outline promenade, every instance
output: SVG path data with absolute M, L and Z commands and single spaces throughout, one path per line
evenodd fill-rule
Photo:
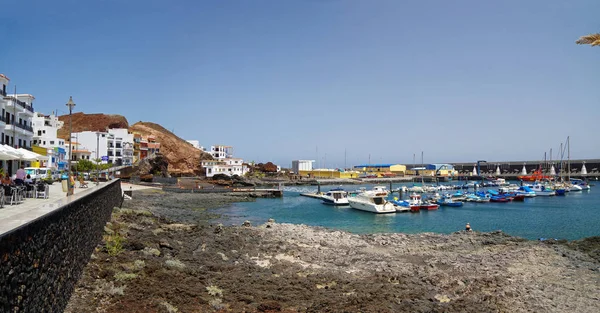
M 51 212 L 96 191 L 109 183 L 107 182 L 102 182 L 98 185 L 88 181 L 88 188 L 80 188 L 77 182 L 74 195 L 66 197 L 66 192 L 62 192 L 62 186 L 60 182 L 56 182 L 51 185 L 47 199 L 39 198 L 25 198 L 23 202 L 12 205 L 5 202 L 4 207 L 0 208 L 0 235 L 1 235 Z

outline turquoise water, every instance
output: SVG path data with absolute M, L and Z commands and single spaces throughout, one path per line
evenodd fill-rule
M 600 186 L 592 187 L 592 191 L 572 192 L 563 197 L 543 197 L 527 198 L 524 202 L 502 203 L 465 203 L 463 207 L 455 208 L 441 207 L 436 211 L 423 211 L 419 213 L 376 214 L 364 212 L 347 207 L 338 208 L 322 204 L 320 200 L 300 196 L 301 192 L 317 191 L 317 186 L 287 187 L 283 199 L 259 199 L 255 202 L 237 203 L 214 211 L 227 218 L 221 220 L 225 224 L 240 224 L 247 219 L 255 225 L 265 223 L 269 218 L 273 218 L 278 222 L 311 225 L 343 230 L 358 233 L 369 233 L 392 232 L 415 233 L 424 232 L 451 233 L 463 229 L 468 221 L 474 230 L 487 232 L 497 230 L 501 230 L 509 234 L 530 239 L 547 238 L 567 239 L 571 240 L 600 235 Z M 342 186 L 347 190 L 354 190 L 361 186 Z M 320 190 L 325 191 L 338 186 L 322 186 Z M 394 189 L 404 184 L 394 184 Z M 363 185 L 369 189 L 373 185 Z

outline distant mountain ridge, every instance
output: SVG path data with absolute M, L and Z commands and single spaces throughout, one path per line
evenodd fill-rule
M 72 132 L 95 131 L 104 131 L 115 128 L 128 128 L 131 132 L 136 132 L 144 136 L 153 135 L 161 145 L 160 151 L 169 163 L 168 171 L 172 174 L 181 175 L 200 175 L 200 159 L 213 159 L 210 155 L 195 148 L 186 141 L 180 138 L 157 123 L 147 122 L 138 122 L 130 126 L 126 118 L 122 115 L 110 114 L 87 114 L 79 112 L 72 114 Z M 69 136 L 69 115 L 61 115 L 59 120 L 64 122 L 64 126 L 58 131 L 58 137 L 62 138 L 66 140 Z

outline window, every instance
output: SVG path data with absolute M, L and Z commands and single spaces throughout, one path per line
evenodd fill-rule
M 54 144 L 54 141 L 52 141 L 48 142 L 52 145 Z
M 20 138 L 18 141 L 18 146 L 21 147 L 22 145 L 22 141 Z
M 38 130 L 37 134 L 38 132 L 38 136 L 41 136 L 42 135 L 42 131 L 40 130 Z

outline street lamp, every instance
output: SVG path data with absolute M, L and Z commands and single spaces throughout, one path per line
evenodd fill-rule
M 70 124 L 69 133 L 69 139 L 70 143 L 69 147 L 68 178 L 68 188 L 67 195 L 72 195 L 73 193 L 73 188 L 70 186 L 71 182 L 71 178 L 72 174 L 71 170 L 72 154 L 73 147 L 72 138 L 72 112 L 73 106 L 74 108 L 76 104 L 72 101 L 72 96 L 70 96 L 70 98 L 66 105 L 69 109 L 69 120 Z
M 99 140 L 100 132 L 96 132 L 97 140 L 96 158 L 96 185 L 100 184 L 99 183 Z

